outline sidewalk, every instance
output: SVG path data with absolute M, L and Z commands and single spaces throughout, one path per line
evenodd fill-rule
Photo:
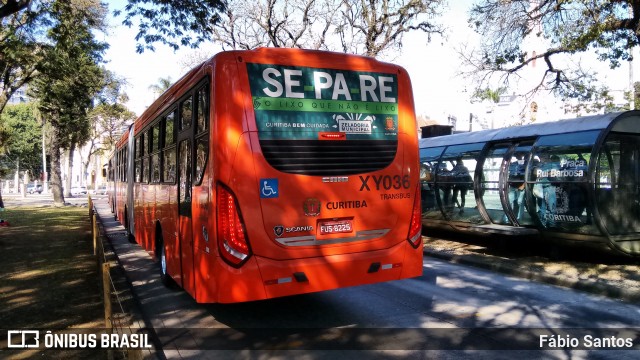
M 434 237 L 423 236 L 425 243 L 425 255 L 455 263 L 479 267 L 530 280 L 561 286 L 631 302 L 640 302 L 640 263 L 637 259 L 617 258 L 604 254 L 598 259 L 599 253 L 594 250 L 589 253 L 590 249 L 571 248 L 574 253 L 565 260 L 552 260 L 536 254 L 532 247 L 537 246 L 533 241 L 522 244 L 518 251 L 505 251 L 505 240 L 485 239 L 474 243 L 461 242 Z M 512 239 L 506 240 L 519 243 L 520 239 Z
M 192 299 L 189 295 L 182 291 L 168 289 L 161 283 L 159 275 L 160 271 L 159 266 L 146 251 L 136 244 L 128 243 L 123 227 L 114 218 L 105 199 L 94 200 L 94 207 L 107 236 L 110 241 L 119 263 L 125 271 L 126 276 L 132 287 L 133 296 L 138 300 L 146 328 L 150 331 L 156 350 L 155 356 L 159 359 L 183 358 L 191 356 L 193 351 L 179 350 L 186 344 L 190 344 L 189 348 L 194 348 L 199 335 L 193 333 L 196 329 L 224 327 Z M 171 334 L 172 338 L 163 337 L 162 334 Z

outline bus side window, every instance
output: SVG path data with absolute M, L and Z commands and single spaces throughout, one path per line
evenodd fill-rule
M 164 133 L 165 138 L 164 141 L 164 146 L 167 147 L 175 143 L 175 109 L 166 115 L 164 124 L 165 128 Z
M 167 183 L 174 183 L 176 179 L 176 144 L 175 146 L 176 137 L 175 116 L 176 110 L 174 107 L 167 115 L 164 120 L 164 147 L 162 151 L 163 164 L 161 181 Z
M 196 144 L 196 164 L 194 184 L 198 185 L 201 183 L 204 173 L 208 155 L 208 151 L 209 145 L 208 137 L 206 135 L 198 138 Z
M 180 120 L 180 131 L 188 129 L 191 125 L 193 110 L 192 98 L 190 97 L 181 103 Z
M 196 149 L 196 157 L 194 182 L 195 186 L 200 184 L 204 175 L 205 168 L 208 158 L 209 140 L 207 131 L 208 127 L 208 120 L 209 108 L 207 98 L 207 87 L 205 86 L 197 91 L 196 99 L 197 101 L 197 110 Z
M 207 90 L 207 86 L 200 88 L 197 92 L 197 130 L 196 134 L 200 134 L 208 129 L 208 111 Z
M 152 154 L 150 155 L 151 169 L 151 179 L 150 179 L 152 183 L 159 183 L 161 178 L 160 173 L 161 165 L 161 161 L 160 150 L 162 145 L 161 142 L 161 135 L 160 137 L 162 122 L 158 120 L 153 126 L 150 131 L 152 135 L 151 140 Z

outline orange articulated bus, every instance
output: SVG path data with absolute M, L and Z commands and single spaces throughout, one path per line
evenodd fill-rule
M 409 76 L 404 68 L 365 57 L 318 51 L 271 49 L 221 52 L 191 71 L 154 102 L 119 141 L 110 163 L 110 204 L 132 240 L 153 253 L 160 262 L 162 281 L 176 283 L 200 302 L 232 303 L 257 300 L 413 277 L 423 274 L 418 144 L 413 98 Z

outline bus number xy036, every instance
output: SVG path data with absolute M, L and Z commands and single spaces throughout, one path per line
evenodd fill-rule
M 402 189 L 408 189 L 410 186 L 409 175 L 402 176 L 398 175 L 390 176 L 392 175 L 377 176 L 367 176 L 366 177 L 360 176 L 359 177 L 362 183 L 359 191 L 364 191 L 362 190 L 370 191 L 371 189 L 369 185 L 374 186 L 376 190 L 381 190 L 381 188 L 385 190 L 391 190 L 392 188 L 397 190 Z M 369 183 L 370 178 L 372 180 L 372 184 Z

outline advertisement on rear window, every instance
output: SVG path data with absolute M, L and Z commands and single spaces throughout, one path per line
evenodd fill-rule
M 248 63 L 247 67 L 256 121 L 260 139 L 307 139 L 396 140 L 398 131 L 398 93 L 397 78 L 395 74 L 328 69 Z

